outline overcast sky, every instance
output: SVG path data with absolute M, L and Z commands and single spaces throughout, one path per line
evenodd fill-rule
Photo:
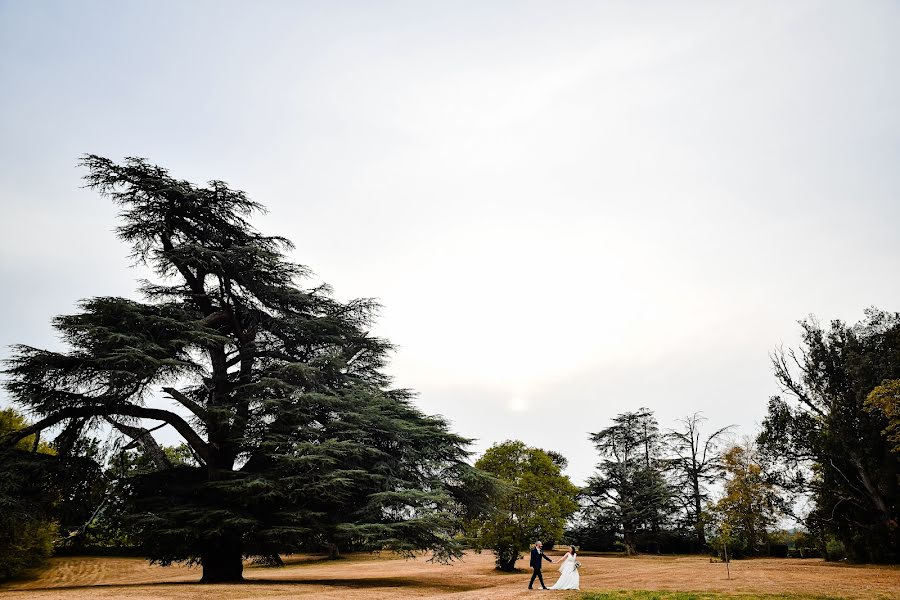
M 114 237 L 115 207 L 81 186 L 77 157 L 88 152 L 110 157 L 143 156 L 196 183 L 222 178 L 270 208 L 258 227 L 296 242 L 295 258 L 335 288 L 338 297 L 375 296 L 385 305 L 376 331 L 400 346 L 390 369 L 398 385 L 417 389 L 423 410 L 448 416 L 457 432 L 477 439 L 475 450 L 514 437 L 565 454 L 573 480 L 583 482 L 597 460 L 587 437 L 620 412 L 649 406 L 667 427 L 678 417 L 702 410 L 713 425 L 737 424 L 741 434 L 753 434 L 776 387 L 767 356 L 778 344 L 796 345 L 799 319 L 811 314 L 857 322 L 868 305 L 900 310 L 900 4 L 893 2 L 419 2 L 57 2 L 0 0 L 0 358 L 12 342 L 57 347 L 49 318 L 71 311 L 79 298 L 100 295 L 133 296 L 138 271 L 129 268 L 128 249 Z

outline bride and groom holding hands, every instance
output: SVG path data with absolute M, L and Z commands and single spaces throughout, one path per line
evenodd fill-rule
M 539 579 L 542 589 L 561 590 L 578 590 L 580 581 L 579 569 L 581 565 L 577 560 L 576 549 L 573 545 L 562 559 L 559 570 L 561 574 L 556 583 L 548 589 L 544 583 L 541 570 L 543 560 L 554 561 L 543 553 L 541 541 L 536 541 L 531 551 L 530 562 L 533 573 L 528 587 L 532 590 L 535 579 Z

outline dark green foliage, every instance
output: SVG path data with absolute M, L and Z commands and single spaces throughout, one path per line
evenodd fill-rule
M 653 412 L 643 408 L 636 412 L 623 413 L 613 419 L 613 425 L 590 436 L 602 458 L 596 474 L 590 478 L 583 494 L 587 502 L 581 518 L 587 522 L 615 524 L 627 555 L 637 552 L 639 543 L 657 551 L 661 527 L 672 510 L 672 494 L 665 477 L 669 463 L 662 455 L 662 440 Z
M 556 452 L 550 453 L 526 446 L 522 441 L 509 441 L 491 446 L 476 463 L 476 467 L 492 475 L 502 482 L 502 490 L 496 497 L 494 511 L 482 518 L 470 521 L 469 531 L 478 548 L 489 548 L 495 553 L 497 569 L 508 571 L 514 570 L 516 562 L 530 545 L 539 540 L 544 542 L 548 548 L 562 537 L 566 519 L 576 511 L 578 489 L 560 470 L 567 460 Z
M 45 517 L 32 517 L 13 523 L 4 518 L 0 524 L 0 581 L 22 575 L 29 570 L 43 565 L 52 553 L 57 533 L 57 527 L 55 522 Z
M 151 454 L 142 447 L 120 451 L 112 462 L 111 468 L 116 478 L 127 478 L 155 472 L 159 470 Z M 197 465 L 192 453 L 187 445 L 182 443 L 178 446 L 161 446 L 160 449 L 165 456 L 168 464 L 174 467 L 196 467 Z
M 772 397 L 759 441 L 769 466 L 767 470 L 785 494 L 784 510 L 789 510 L 794 497 L 804 495 L 813 498 L 816 507 L 806 517 L 807 527 L 822 537 L 831 535 L 840 541 L 852 560 L 868 562 L 900 562 L 900 455 L 891 452 L 891 444 L 884 433 L 889 424 L 883 412 L 866 409 L 866 397 L 884 381 L 900 378 L 900 315 L 871 309 L 866 312 L 866 319 L 853 327 L 834 320 L 826 330 L 814 320 L 802 321 L 803 349 L 800 353 L 779 351 L 774 356 L 775 375 L 787 395 Z
M 109 498 L 111 478 L 101 465 L 104 461 L 98 440 L 73 435 L 72 428 L 66 428 L 51 445 L 40 441 L 33 435 L 21 440 L 13 447 L 0 445 L 0 555 L 4 556 L 2 572 L 7 576 L 40 564 L 52 551 L 72 553 L 88 551 L 99 542 L 97 536 L 107 524 L 99 522 L 96 516 Z M 12 409 L 0 410 L 0 439 L 28 426 L 26 420 Z
M 39 566 L 50 556 L 56 537 L 57 525 L 53 518 L 53 509 L 58 499 L 53 457 L 19 449 L 2 449 L 0 453 L 0 580 L 20 575 L 28 569 Z
M 291 244 L 283 238 L 261 235 L 247 221 L 261 206 L 219 180 L 202 187 L 172 178 L 166 170 L 133 158 L 120 165 L 100 157 L 86 156 L 87 184 L 121 206 L 119 236 L 131 245 L 134 259 L 153 268 L 159 280 L 141 284 L 146 302 L 106 297 L 83 301 L 79 314 L 57 317 L 53 323 L 71 349 L 63 354 L 19 345 L 8 365 L 8 391 L 42 419 L 19 436 L 60 424 L 107 422 L 140 446 L 153 463 L 126 473 L 116 491 L 129 533 L 157 562 L 200 561 L 207 581 L 233 581 L 241 578 L 241 557 L 254 556 L 277 563 L 277 554 L 324 547 L 411 552 L 428 549 L 441 561 L 460 554 L 456 535 L 461 518 L 485 508 L 490 483 L 465 462 L 467 440 L 450 433 L 444 420 L 422 414 L 412 405 L 410 392 L 389 389 L 390 380 L 382 371 L 391 344 L 367 333 L 378 306 L 373 300 L 336 301 L 325 286 L 307 290 L 298 286 L 307 270 L 285 259 Z M 178 431 L 192 460 L 177 462 L 154 442 L 149 427 L 159 422 Z M 165 398 L 175 408 L 157 408 Z
M 104 469 L 105 457 L 99 440 L 80 435 L 71 446 L 66 447 L 59 436 L 53 443 L 60 459 L 65 465 L 64 475 L 59 482 L 60 501 L 54 510 L 54 515 L 59 524 L 61 540 L 60 547 L 70 553 L 87 550 L 89 546 L 101 543 L 96 537 L 98 530 L 96 521 L 99 513 L 108 503 L 113 483 L 113 475 Z
M 574 545 L 581 550 L 609 552 L 621 550 L 620 533 L 620 524 L 610 511 L 602 511 L 592 510 L 588 500 L 581 510 L 575 516 L 574 520 L 565 531 L 564 540 L 569 544 Z
M 15 446 L 0 448 L 0 580 L 20 575 L 28 569 L 39 566 L 50 556 L 56 537 L 56 524 L 53 518 L 53 509 L 59 499 L 57 480 L 59 473 L 51 449 L 32 436 L 21 440 Z M 26 425 L 26 420 L 12 409 L 0 410 L 0 436 L 22 428 Z

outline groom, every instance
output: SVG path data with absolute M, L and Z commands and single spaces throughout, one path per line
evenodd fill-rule
M 531 551 L 530 561 L 530 565 L 533 570 L 533 573 L 528 588 L 533 589 L 533 585 L 535 578 L 538 578 L 541 584 L 542 589 L 548 589 L 544 583 L 541 572 L 542 564 L 542 560 L 546 560 L 552 563 L 553 561 L 542 552 L 542 541 L 537 541 Z

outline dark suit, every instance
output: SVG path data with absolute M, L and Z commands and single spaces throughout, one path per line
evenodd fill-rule
M 528 587 L 532 589 L 535 578 L 539 579 L 542 588 L 546 588 L 543 580 L 541 571 L 542 565 L 542 561 L 545 560 L 552 562 L 550 558 L 545 555 L 542 551 L 535 547 L 531 550 L 530 565 L 533 570 L 533 574 Z

